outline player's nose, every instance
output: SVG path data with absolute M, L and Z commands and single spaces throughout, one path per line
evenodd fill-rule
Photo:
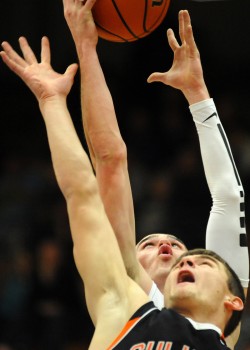
M 167 238 L 161 238 L 158 243 L 158 247 L 159 246 L 165 245 L 164 244 L 172 246 L 171 245 L 171 243 L 169 239 Z
M 180 263 L 180 267 L 189 266 L 193 267 L 195 265 L 194 260 L 195 259 L 191 256 L 186 257 L 182 258 Z

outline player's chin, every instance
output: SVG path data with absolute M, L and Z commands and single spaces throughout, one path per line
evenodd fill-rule
M 173 264 L 175 259 L 174 260 L 173 255 L 169 254 L 159 254 L 158 257 L 160 260 L 167 262 L 171 262 L 171 266 Z

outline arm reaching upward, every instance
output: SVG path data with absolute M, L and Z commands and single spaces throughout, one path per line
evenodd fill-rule
M 242 283 L 243 287 L 248 288 L 249 265 L 244 213 L 244 192 L 228 141 L 220 120 L 214 103 L 209 94 L 204 80 L 203 75 L 199 52 L 194 41 L 190 19 L 187 11 L 180 11 L 180 36 L 182 44 L 179 45 L 171 28 L 167 33 L 169 44 L 174 53 L 174 62 L 170 70 L 165 73 L 154 73 L 148 78 L 148 82 L 158 81 L 171 86 L 182 91 L 188 102 L 198 133 L 204 169 L 207 181 L 213 202 L 207 227 L 206 236 L 206 248 L 213 250 L 224 258 L 233 268 L 237 273 Z M 231 346 L 235 345 L 238 335 L 238 329 L 229 341 Z M 242 259 L 237 259 L 240 255 Z
M 247 242 L 245 222 L 244 191 L 233 157 L 228 140 L 222 125 L 217 111 L 212 99 L 189 106 L 190 107 L 199 137 L 202 157 L 207 181 L 213 201 L 213 205 L 211 211 L 207 228 L 206 239 L 206 247 L 215 251 L 231 264 L 238 275 L 244 288 L 248 288 L 248 277 L 249 271 Z M 238 259 L 239 255 L 242 259 Z
M 204 101 L 190 106 L 190 108 L 198 133 L 203 163 L 207 181 L 213 201 L 206 232 L 206 248 L 213 250 L 227 261 L 233 268 L 238 275 L 245 290 L 246 296 L 249 280 L 249 266 L 247 240 L 245 222 L 244 191 L 233 157 L 228 140 L 222 125 L 216 108 L 212 99 Z M 227 339 L 227 344 L 233 349 L 238 339 L 240 331 L 240 326 Z
M 97 32 L 91 16 L 87 13 L 87 9 L 82 3 L 71 0 L 64 0 L 64 8 L 65 16 L 75 42 L 80 63 L 83 121 L 85 132 L 96 173 L 105 209 L 117 237 L 129 275 L 138 281 L 147 293 L 152 285 L 152 280 L 136 261 L 134 253 L 135 236 L 133 204 L 127 168 L 126 148 L 119 131 L 112 99 L 101 68 L 96 50 L 98 39 Z M 160 81 L 182 91 L 190 105 L 206 100 L 210 98 L 204 79 L 199 52 L 194 40 L 190 18 L 187 11 L 179 11 L 179 31 L 181 42 L 180 46 L 172 30 L 167 30 L 168 42 L 174 53 L 174 59 L 171 69 L 165 73 L 154 73 L 148 78 L 148 82 Z M 157 286 L 163 286 L 167 273 L 160 275 Z M 209 155 L 213 160 L 213 153 Z M 90 6 L 95 3 L 91 1 Z
M 151 280 L 139 264 L 136 258 L 135 246 L 136 242 L 135 235 L 135 225 L 133 201 L 127 163 L 127 151 L 126 146 L 122 138 L 117 120 L 113 101 L 102 70 L 97 53 L 98 34 L 91 13 L 91 9 L 95 2 L 92 0 L 85 3 L 79 1 L 69 0 L 63 0 L 65 18 L 72 34 L 75 43 L 80 65 L 82 118 L 85 135 L 95 171 L 102 200 L 108 217 L 116 235 L 121 251 L 128 274 L 140 283 L 148 292 L 152 284 Z
M 183 45 L 179 45 L 171 29 L 167 32 L 169 43 L 174 53 L 174 62 L 170 70 L 165 73 L 153 73 L 148 79 L 149 82 L 158 81 L 171 86 L 182 91 L 190 105 L 190 109 L 197 128 L 200 144 L 203 163 L 208 184 L 213 201 L 213 205 L 207 228 L 206 240 L 207 248 L 215 251 L 231 264 L 237 273 L 244 287 L 248 287 L 248 275 L 249 271 L 247 241 L 246 236 L 244 206 L 244 192 L 226 135 L 220 121 L 215 105 L 210 97 L 203 77 L 203 73 L 200 59 L 200 55 L 193 38 L 192 29 L 190 19 L 187 11 L 180 11 L 180 37 Z M 242 260 L 239 262 L 236 256 L 242 256 Z M 235 253 L 235 249 L 240 250 L 239 255 Z
M 119 332 L 136 309 L 148 300 L 147 296 L 127 275 L 116 239 L 104 209 L 99 193 L 97 182 L 87 155 L 83 148 L 77 135 L 67 107 L 66 99 L 73 83 L 73 79 L 77 69 L 77 65 L 71 65 L 64 74 L 57 74 L 50 65 L 50 53 L 49 42 L 47 38 L 42 39 L 41 61 L 39 64 L 25 37 L 20 39 L 20 45 L 24 58 L 18 55 L 7 42 L 2 43 L 3 50 L 1 56 L 6 65 L 24 81 L 37 98 L 46 127 L 52 161 L 58 184 L 66 200 L 74 248 L 74 256 L 77 268 L 84 282 L 85 292 L 89 313 L 96 327 L 96 331 L 89 349 L 98 349 L 107 348 L 110 343 Z

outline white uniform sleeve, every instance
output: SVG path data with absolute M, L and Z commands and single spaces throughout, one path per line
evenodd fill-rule
M 152 300 L 157 308 L 161 310 L 164 306 L 164 297 L 162 293 L 160 291 L 155 283 L 153 281 L 151 289 L 148 295 L 150 299 L 151 300 Z
M 245 225 L 244 192 L 241 182 L 231 151 L 227 138 L 219 118 L 213 99 L 210 99 L 191 105 L 190 108 L 198 133 L 204 169 L 207 181 L 213 202 L 207 227 L 206 236 L 206 248 L 214 251 L 226 260 L 235 271 L 241 280 L 243 287 L 248 287 L 249 279 L 249 265 L 246 230 Z

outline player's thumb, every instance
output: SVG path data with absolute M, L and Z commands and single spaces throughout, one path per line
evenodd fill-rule
M 165 73 L 161 73 L 155 72 L 157 73 L 153 73 L 148 77 L 147 82 L 149 83 L 156 82 L 160 82 L 164 83 L 165 79 Z
M 65 72 L 65 75 L 68 75 L 72 77 L 70 78 L 74 78 L 74 77 L 78 69 L 78 64 L 74 63 L 75 64 L 71 64 L 70 67 L 69 65 Z

